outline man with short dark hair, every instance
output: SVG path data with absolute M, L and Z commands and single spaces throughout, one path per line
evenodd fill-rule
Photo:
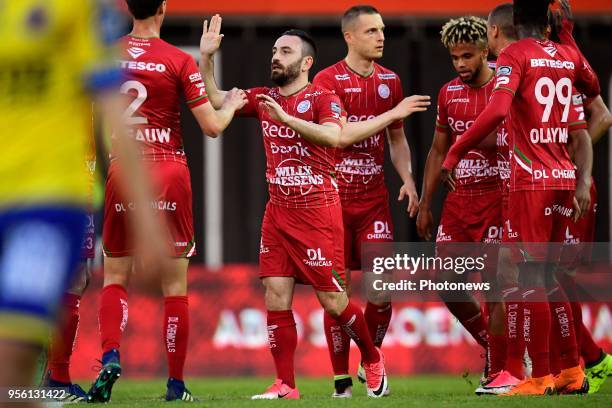
M 180 102 L 183 97 L 205 135 L 216 137 L 228 126 L 236 110 L 244 105 L 243 95 L 237 90 L 230 91 L 217 111 L 208 100 L 201 74 L 192 56 L 158 38 L 166 10 L 166 0 L 126 0 L 133 17 L 133 30 L 120 43 L 124 58 L 119 62 L 127 80 L 121 85 L 120 92 L 132 99 L 124 114 L 131 135 L 138 144 L 141 159 L 151 173 L 154 199 L 149 205 L 165 223 L 172 242 L 170 256 L 161 272 L 161 287 L 164 297 L 163 336 L 168 364 L 166 400 L 194 401 L 191 393 L 185 386 L 183 379 L 189 332 L 187 277 L 189 258 L 195 254 L 190 177 L 180 128 Z M 122 177 L 117 171 L 117 150 L 113 147 L 106 185 L 103 233 L 104 265 L 104 285 L 100 298 L 99 321 L 102 350 L 102 367 L 89 392 L 88 401 L 93 402 L 106 402 L 110 400 L 113 384 L 121 374 L 120 357 L 121 338 L 128 321 L 128 302 L 127 287 L 132 270 L 136 265 L 134 252 L 139 243 L 127 231 L 127 227 L 140 212 L 121 192 Z
M 278 87 L 257 87 L 246 91 L 248 102 L 239 114 L 260 119 L 267 160 L 266 176 L 270 197 L 263 219 L 260 252 L 260 274 L 265 290 L 269 342 L 278 378 L 264 393 L 253 396 L 253 399 L 298 399 L 299 395 L 294 376 L 294 357 L 297 340 L 296 324 L 291 310 L 295 283 L 311 284 L 323 309 L 355 340 L 361 352 L 367 379 L 367 394 L 372 397 L 382 397 L 387 387 L 383 355 L 372 341 L 362 312 L 348 297 L 345 291 L 342 215 L 334 172 L 334 159 L 339 142 L 345 114 L 339 98 L 330 91 L 310 84 L 308 80 L 309 72 L 314 62 L 314 44 L 310 36 L 299 30 L 289 30 L 279 37 L 272 48 L 271 67 L 271 79 Z M 220 46 L 221 17 L 214 15 L 209 25 L 205 22 L 200 47 L 205 74 L 204 78 L 212 103 L 219 104 L 226 93 L 217 89 L 213 73 L 213 56 Z
M 361 269 L 361 245 L 366 242 L 393 242 L 393 227 L 383 169 L 385 158 L 385 136 L 389 144 L 391 160 L 403 183 L 397 200 L 408 198 L 408 213 L 412 218 L 416 215 L 418 198 L 412 172 L 410 149 L 403 128 L 403 119 L 415 112 L 425 111 L 430 103 L 429 97 L 416 95 L 404 99 L 399 75 L 375 63 L 382 57 L 384 46 L 384 25 L 381 15 L 374 7 L 363 5 L 349 8 L 342 17 L 342 31 L 348 50 L 346 57 L 341 61 L 319 72 L 313 80 L 314 84 L 330 90 L 339 96 L 347 112 L 348 122 L 344 127 L 340 139 L 340 150 L 335 165 L 341 202 L 344 227 L 344 245 L 347 282 L 350 282 L 350 269 Z M 324 317 L 324 328 L 334 373 L 334 398 L 352 397 L 352 380 L 349 374 L 349 361 L 350 339 L 327 313 Z M 364 316 L 375 345 L 381 347 L 391 319 L 392 310 L 390 302 L 368 301 Z M 363 381 L 363 369 L 359 367 L 358 378 Z

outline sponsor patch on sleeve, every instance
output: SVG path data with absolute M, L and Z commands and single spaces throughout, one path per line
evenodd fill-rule
M 342 109 L 340 105 L 339 104 L 335 102 L 331 102 L 331 110 L 335 119 L 339 119 L 342 113 Z
M 501 66 L 497 67 L 496 75 L 499 76 L 509 76 L 512 72 L 512 67 L 510 66 Z
M 583 104 L 583 100 L 582 95 L 578 94 L 572 96 L 573 105 L 579 105 Z

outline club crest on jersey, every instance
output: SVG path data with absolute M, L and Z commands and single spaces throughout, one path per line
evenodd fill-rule
M 380 73 L 382 74 L 378 74 L 378 78 L 382 80 L 385 80 L 392 79 L 396 78 L 396 74 L 388 74 Z
M 340 81 L 345 80 L 349 80 L 350 78 L 349 74 L 343 74 L 339 75 L 335 75 L 335 79 Z
M 308 100 L 304 100 L 300 102 L 297 107 L 297 111 L 301 114 L 302 114 L 308 111 L 311 107 L 311 102 Z
M 496 75 L 499 76 L 509 76 L 512 72 L 512 67 L 510 66 L 501 66 L 497 67 Z
M 138 47 L 130 47 L 132 48 L 128 48 L 127 51 L 133 59 L 137 59 L 147 51 L 143 49 Z
M 449 91 L 455 91 L 462 90 L 464 89 L 464 85 L 450 85 L 452 86 L 448 86 L 447 89 Z
M 380 84 L 378 87 L 378 93 L 381 98 L 386 99 L 389 97 L 391 92 L 390 91 L 389 87 L 385 84 Z

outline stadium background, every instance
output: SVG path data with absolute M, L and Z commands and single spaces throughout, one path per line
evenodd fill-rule
M 185 144 L 191 170 L 198 255 L 193 260 L 190 273 L 191 338 L 187 368 L 187 375 L 270 375 L 274 369 L 268 352 L 262 289 L 257 274 L 261 222 L 267 197 L 264 150 L 258 121 L 248 119 L 235 120 L 220 139 L 212 140 L 202 137 L 194 119 L 184 107 L 183 123 Z M 225 89 L 234 86 L 244 88 L 269 84 L 270 49 L 275 39 L 286 29 L 296 27 L 310 31 L 318 45 L 319 53 L 312 75 L 344 57 L 346 50 L 339 28 L 339 15 L 355 1 L 310 0 L 303 2 L 226 0 L 222 1 L 168 0 L 168 16 L 162 30 L 162 38 L 197 56 L 203 18 L 218 12 L 222 14 L 224 39 L 216 67 L 218 80 Z M 414 2 L 406 0 L 380 0 L 369 2 L 381 11 L 386 25 L 385 55 L 381 64 L 395 71 L 402 79 L 405 94 L 428 94 L 435 100 L 440 87 L 454 77 L 451 61 L 439 38 L 440 28 L 447 19 L 469 13 L 485 17 L 489 10 L 501 2 L 493 0 Z M 479 349 L 440 304 L 403 304 L 395 304 L 394 317 L 384 346 L 391 374 L 478 372 L 483 367 Z M 163 376 L 165 361 L 150 356 L 162 355 L 161 328 L 162 302 L 131 292 L 129 318 L 122 355 L 124 373 L 131 376 Z M 612 25 L 612 3 L 608 0 L 585 0 L 572 3 L 577 16 L 575 37 L 600 78 L 603 98 L 610 107 L 612 94 L 612 49 L 609 42 Z M 296 360 L 298 375 L 329 375 L 331 371 L 322 328 L 322 313 L 309 288 L 299 288 L 295 303 L 300 339 Z M 595 148 L 594 174 L 600 197 L 597 227 L 597 241 L 610 241 L 609 175 L 611 171 L 609 138 L 604 137 Z M 413 168 L 420 191 L 424 165 L 433 134 L 435 111 L 434 107 L 426 113 L 409 118 L 404 124 L 413 155 Z M 81 319 L 73 375 L 83 378 L 91 377 L 91 363 L 99 354 L 96 319 Z M 401 182 L 387 160 L 386 172 L 397 241 L 417 241 L 415 223 L 406 216 L 405 204 L 394 201 Z M 610 349 L 612 342 L 612 317 L 609 305 L 585 306 L 585 320 L 594 331 L 594 337 Z M 82 316 L 94 316 L 97 312 L 97 300 L 101 279 L 98 273 L 91 288 L 82 301 Z M 438 219 L 444 192 L 440 189 L 435 199 L 434 218 Z M 351 367 L 356 368 L 358 353 L 353 352 Z

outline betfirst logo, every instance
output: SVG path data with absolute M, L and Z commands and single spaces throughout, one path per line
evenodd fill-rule
M 453 131 L 453 132 L 458 133 L 462 133 L 468 130 L 474 122 L 474 120 L 467 121 L 457 120 L 452 117 L 449 117 L 448 120 L 449 125 Z
M 314 185 L 323 185 L 324 181 L 323 175 L 314 173 L 311 166 L 309 166 L 297 159 L 288 159 L 283 161 L 276 167 L 274 176 L 268 178 L 268 183 L 278 185 L 281 192 L 286 195 L 295 194 L 299 191 L 299 194 L 304 195 L 308 194 L 312 189 Z
M 323 256 L 321 248 L 308 248 L 307 251 L 307 259 L 303 259 L 303 263 L 308 266 L 313 267 L 332 267 L 332 261 L 327 259 Z
M 551 60 L 553 59 L 538 58 L 540 59 L 531 59 L 530 62 L 532 68 L 542 67 L 558 69 L 562 69 L 573 70 L 575 69 L 575 65 L 573 62 L 569 61 Z
M 281 138 L 292 139 L 297 137 L 301 138 L 300 134 L 291 128 L 286 126 L 279 126 L 268 121 L 264 120 L 261 123 L 263 133 L 265 137 L 276 138 Z
M 153 72 L 157 72 L 162 73 L 166 71 L 166 66 L 163 64 L 159 64 L 151 62 L 122 61 L 120 61 L 120 65 L 122 69 L 141 71 Z

